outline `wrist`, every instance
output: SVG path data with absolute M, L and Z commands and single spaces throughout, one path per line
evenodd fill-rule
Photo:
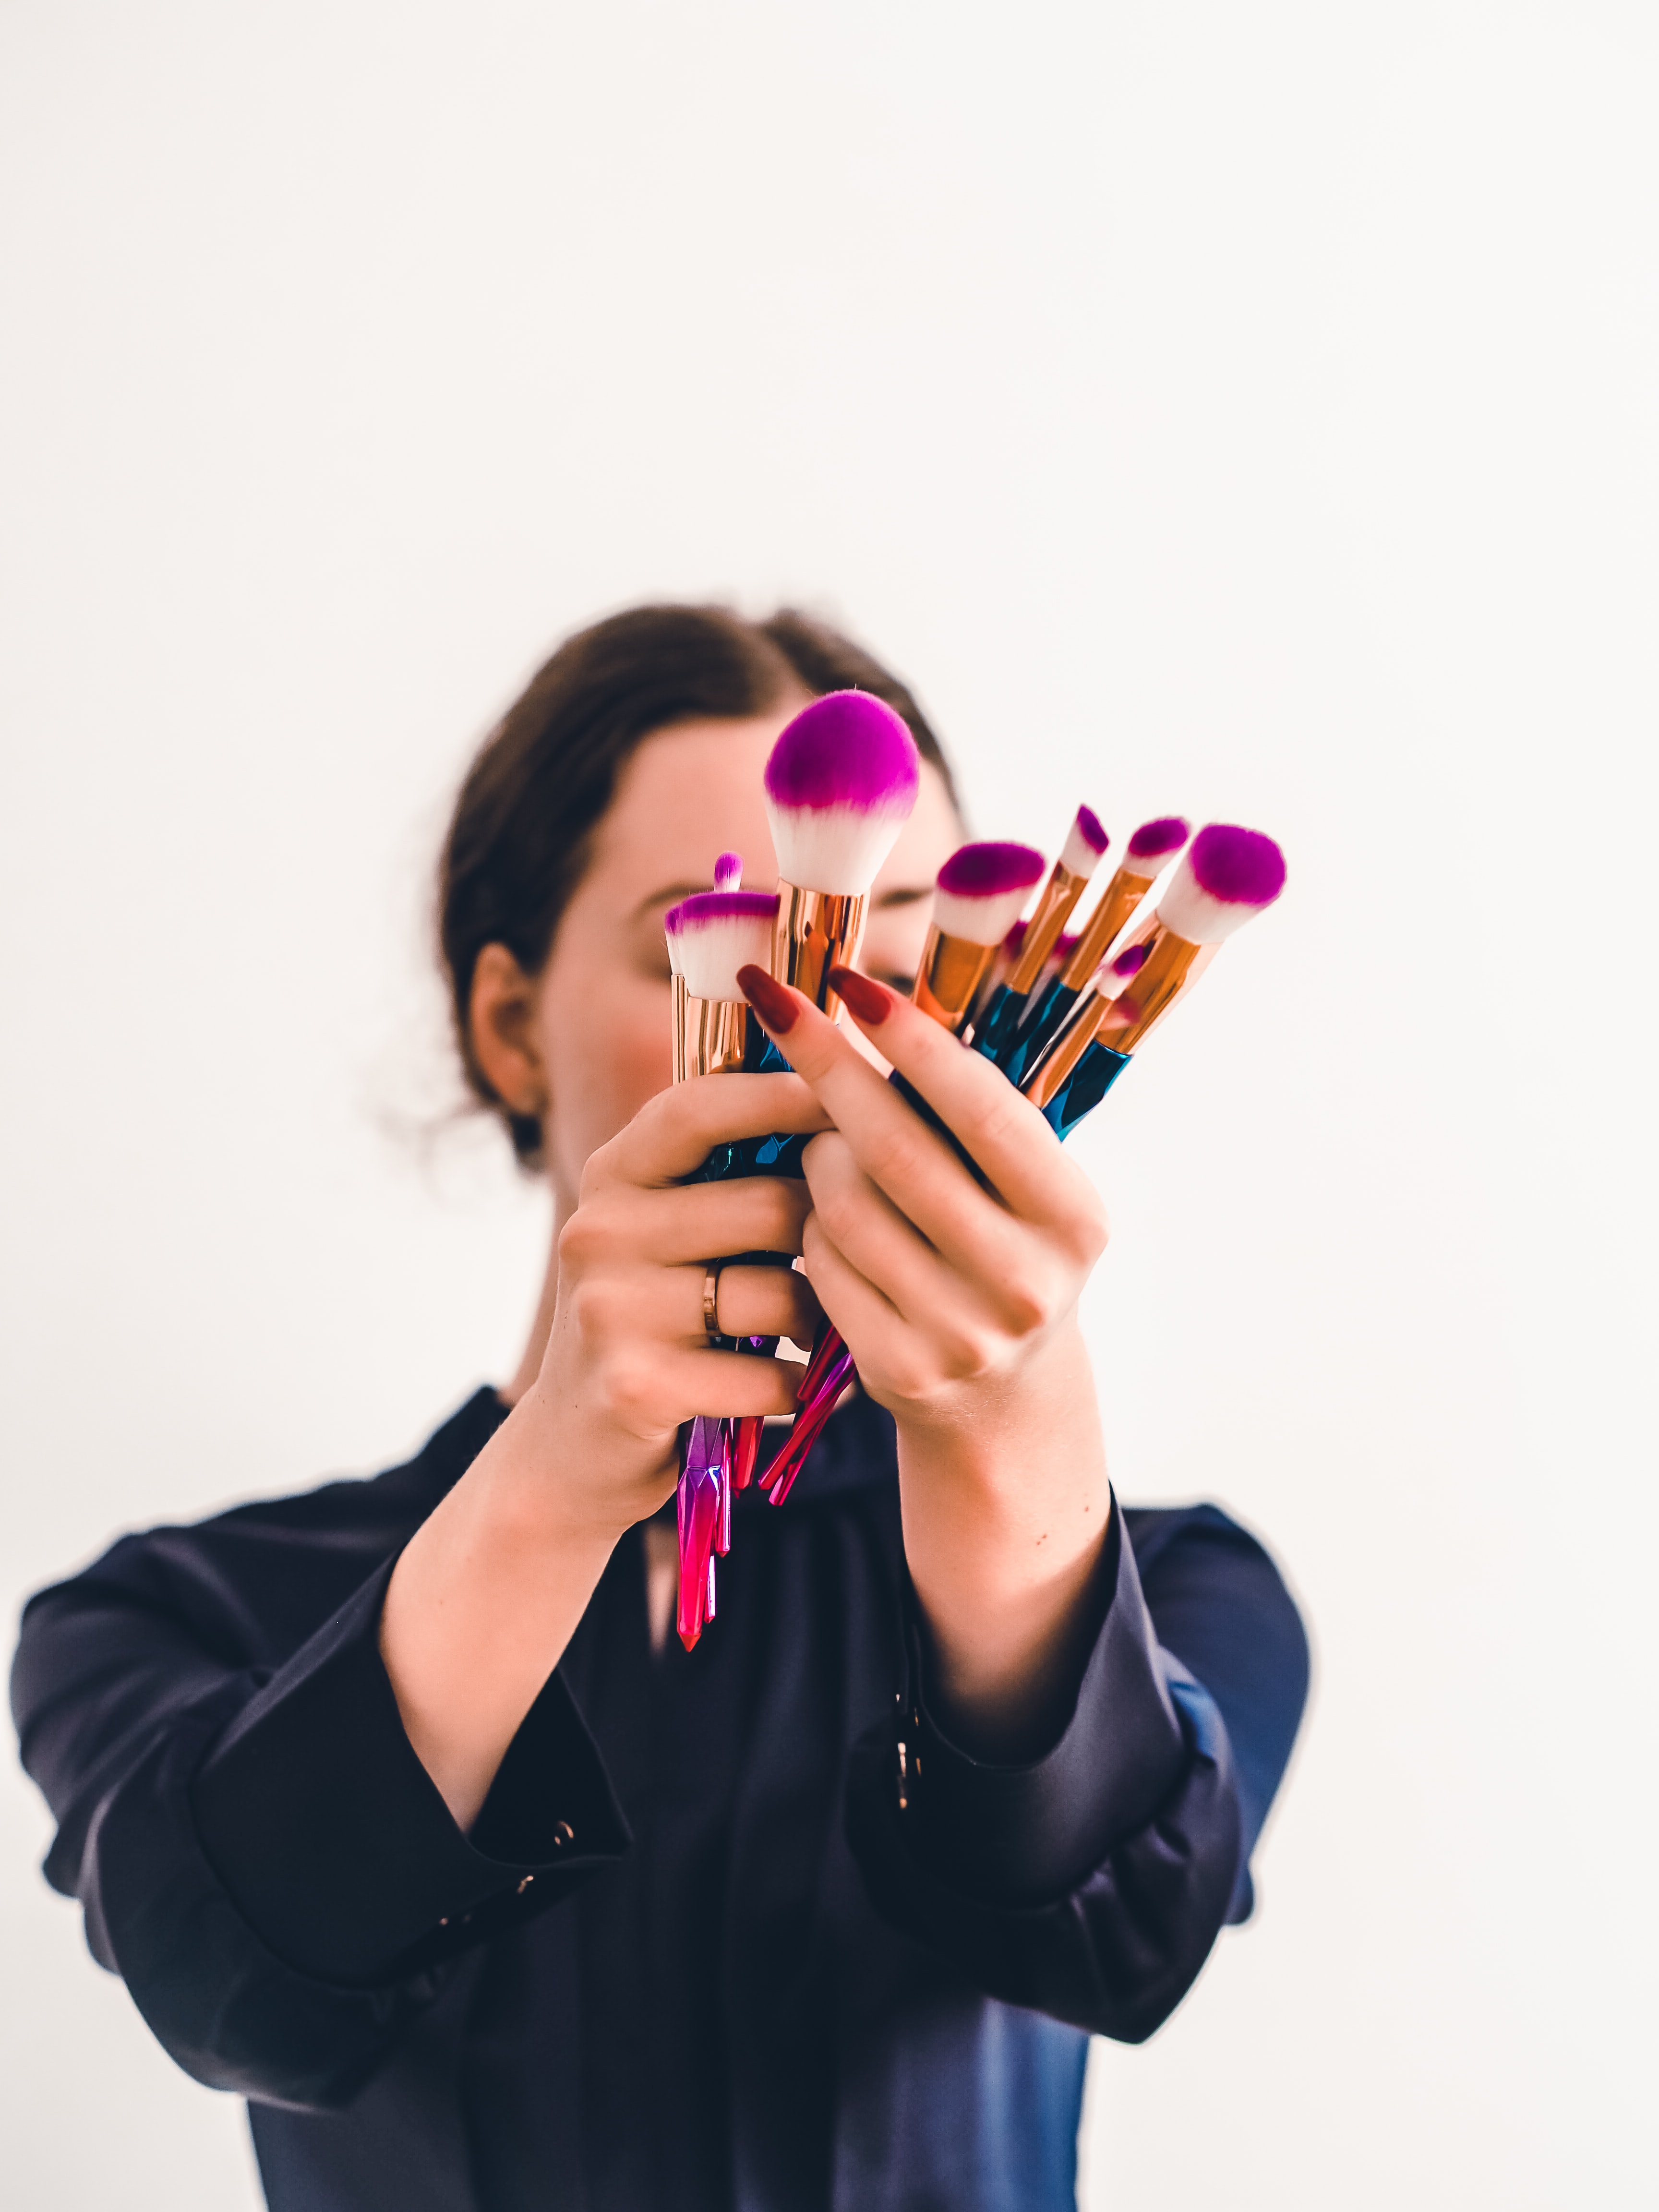
M 487 1468 L 481 1463 L 480 1506 L 495 1528 L 530 1553 L 599 1551 L 607 1556 L 629 1528 L 657 1510 L 672 1486 L 675 1457 L 672 1435 L 659 1447 L 617 1431 L 613 1424 L 585 1416 L 580 1403 L 550 1386 L 544 1374 L 515 1407 L 492 1443 L 501 1449 Z
M 945 1461 L 966 1481 L 981 1476 L 999 1490 L 1006 1486 L 1012 1451 L 1029 1462 L 1074 1464 L 1079 1455 L 1104 1462 L 1092 1368 L 1080 1331 L 1073 1316 L 1007 1368 L 986 1372 L 922 1399 L 889 1401 L 899 1436 L 901 1455 L 915 1467 Z

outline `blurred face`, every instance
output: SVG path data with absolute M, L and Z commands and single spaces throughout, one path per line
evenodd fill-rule
M 574 1206 L 585 1161 L 672 1079 L 670 976 L 662 921 L 667 908 L 690 892 L 709 889 L 716 856 L 728 848 L 744 854 L 745 888 L 771 890 L 778 875 L 763 796 L 763 768 L 778 733 L 806 702 L 799 698 L 760 718 L 681 724 L 643 741 L 623 769 L 612 805 L 596 831 L 589 866 L 564 913 L 541 977 L 520 980 L 518 1012 L 507 1022 L 474 990 L 474 1036 L 487 1073 L 514 1109 L 540 1114 L 546 1157 L 561 1217 Z M 860 967 L 908 992 L 927 934 L 934 878 L 963 833 L 939 772 L 924 762 L 916 808 L 872 888 Z M 492 1026 L 520 1055 L 506 1082 L 491 1062 Z M 480 964 L 480 985 L 487 1002 L 505 951 L 493 946 Z

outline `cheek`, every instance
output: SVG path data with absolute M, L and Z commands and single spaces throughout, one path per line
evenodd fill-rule
M 652 1005 L 617 1018 L 610 1063 L 611 1084 L 617 1116 L 616 1127 L 622 1127 L 658 1092 L 669 1087 L 672 1079 L 672 1049 L 670 1032 L 671 1003 L 667 991 L 653 994 Z
M 597 995 L 551 992 L 544 1005 L 543 1046 L 550 1087 L 550 1134 L 553 1150 L 568 1172 L 577 1176 L 589 1154 L 617 1133 L 655 1094 L 672 1082 L 671 1005 L 666 988 L 631 982 Z

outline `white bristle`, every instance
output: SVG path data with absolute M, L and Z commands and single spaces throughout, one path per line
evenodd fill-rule
M 1191 944 L 1206 945 L 1221 943 L 1265 909 L 1261 904 L 1219 900 L 1203 890 L 1195 880 L 1189 853 L 1182 860 L 1157 906 L 1158 917 L 1175 935 Z
M 999 945 L 1014 921 L 1018 919 L 1031 895 L 1030 885 L 986 896 L 971 896 L 935 889 L 933 921 L 942 933 L 981 946 Z
M 674 976 L 683 975 L 680 938 L 674 928 L 665 927 L 665 933 L 671 973 Z
M 1085 836 L 1079 820 L 1074 820 L 1060 857 L 1060 865 L 1074 876 L 1080 876 L 1086 881 L 1091 878 L 1103 856 Z
M 778 805 L 768 796 L 767 804 L 781 878 L 799 888 L 844 896 L 867 892 L 909 814 L 912 794 L 907 793 L 902 806 L 868 811 L 849 807 L 799 808 Z
M 678 931 L 680 968 L 689 994 L 695 998 L 736 1002 L 744 996 L 737 980 L 738 969 L 750 963 L 769 969 L 773 939 L 773 922 L 764 915 L 740 915 L 688 923 Z

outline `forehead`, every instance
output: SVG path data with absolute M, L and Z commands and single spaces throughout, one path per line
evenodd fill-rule
M 654 733 L 637 747 L 620 775 L 613 800 L 596 834 L 585 888 L 598 896 L 632 906 L 709 885 L 717 856 L 731 849 L 743 854 L 746 884 L 768 890 L 776 882 L 777 869 L 763 799 L 763 771 L 775 737 L 804 702 L 793 700 L 766 717 L 686 723 Z M 878 879 L 877 891 L 901 884 L 928 885 L 962 834 L 939 772 L 925 763 L 916 808 Z
M 744 854 L 746 878 L 767 887 L 777 875 L 761 787 L 764 763 L 777 735 L 797 708 L 792 704 L 771 716 L 688 723 L 654 734 L 638 745 L 620 775 L 615 795 L 595 836 L 589 879 L 614 884 L 707 886 L 719 854 L 733 848 Z

